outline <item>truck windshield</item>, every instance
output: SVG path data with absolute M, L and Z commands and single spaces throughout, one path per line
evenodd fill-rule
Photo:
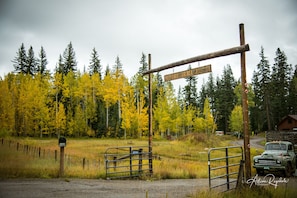
M 266 149 L 264 150 L 286 150 L 286 145 L 285 144 L 275 143 L 271 143 L 273 144 L 268 144 L 266 145 Z

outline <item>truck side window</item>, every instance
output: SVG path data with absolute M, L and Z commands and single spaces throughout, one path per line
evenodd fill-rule
M 288 145 L 288 150 L 293 150 L 293 149 L 292 145 Z

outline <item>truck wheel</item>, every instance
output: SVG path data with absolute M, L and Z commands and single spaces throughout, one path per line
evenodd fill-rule
M 290 177 L 292 173 L 292 171 L 291 164 L 289 163 L 287 163 L 286 168 L 284 172 L 284 176 L 286 177 Z

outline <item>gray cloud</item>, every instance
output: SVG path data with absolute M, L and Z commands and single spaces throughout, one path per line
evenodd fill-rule
M 49 1 L 33 0 L 2 0 L 0 5 L 0 76 L 6 74 L 14 69 L 11 62 L 21 44 L 24 43 L 27 49 L 32 45 L 36 56 L 41 46 L 45 48 L 49 61 L 48 67 L 53 71 L 59 56 L 63 52 L 69 42 L 73 43 L 74 48 L 80 69 L 88 65 L 91 51 L 94 46 L 97 50 L 104 67 L 108 64 L 113 66 L 116 56 L 119 56 L 123 64 L 125 74 L 130 77 L 138 71 L 141 52 L 152 54 L 153 67 L 157 67 L 174 61 L 239 45 L 239 23 L 245 23 L 246 42 L 250 44 L 251 51 L 247 53 L 247 66 L 248 78 L 251 78 L 252 73 L 259 60 L 258 54 L 262 45 L 265 50 L 265 54 L 273 65 L 274 53 L 279 46 L 288 55 L 288 62 L 294 65 L 297 64 L 297 14 L 294 9 L 296 5 L 294 0 L 284 1 L 234 1 L 201 1 L 193 0 L 179 1 L 175 0 L 165 1 L 141 1 L 137 0 L 119 1 L 115 0 L 107 1 L 95 1 L 89 0 L 85 1 L 71 0 L 63 1 L 53 0 Z M 214 76 L 221 75 L 223 66 L 230 64 L 236 77 L 240 77 L 239 56 L 234 55 L 229 57 L 221 58 L 193 64 L 193 66 L 212 63 Z M 180 70 L 189 67 L 185 66 L 162 72 L 162 74 Z M 183 79 L 176 82 L 183 83 Z M 208 76 L 202 75 L 201 79 Z

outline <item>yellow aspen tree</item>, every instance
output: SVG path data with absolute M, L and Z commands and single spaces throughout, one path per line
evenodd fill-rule
M 66 76 L 64 76 L 64 80 L 62 90 L 63 97 L 62 101 L 66 110 L 66 121 L 67 129 L 65 130 L 74 130 L 74 129 L 70 127 L 73 127 L 73 123 L 72 125 L 71 122 L 74 118 L 75 107 L 77 104 L 78 100 L 76 100 L 75 95 L 77 88 L 77 83 L 76 74 L 72 70 L 68 72 Z
M 14 75 L 12 74 L 7 75 L 3 81 L 0 77 L 0 135 L 9 135 L 13 133 L 15 128 L 14 129 L 15 123 L 15 108 L 14 101 L 15 103 L 14 97 L 14 93 L 12 89 L 11 91 L 8 84 L 13 83 L 14 79 Z M 11 81 L 10 83 L 8 82 Z
M 243 122 L 242 107 L 240 105 L 236 105 L 232 111 L 230 117 L 230 127 L 231 131 L 235 131 L 240 133 L 238 134 L 242 133 L 243 129 Z
M 84 135 L 87 135 L 88 131 L 88 126 L 86 125 L 85 116 L 82 108 L 78 105 L 75 110 L 75 115 L 73 119 L 72 119 L 70 123 L 72 127 L 71 126 L 72 130 L 70 132 L 69 130 L 69 135 L 73 135 L 77 137 Z
M 170 114 L 168 102 L 166 96 L 166 91 L 165 93 L 164 89 L 161 89 L 158 97 L 156 106 L 154 109 L 154 117 L 158 124 L 158 128 L 161 136 L 163 138 L 167 131 L 170 126 L 171 119 Z
M 79 99 L 77 100 L 81 101 L 80 105 L 77 105 L 75 112 L 82 112 L 82 118 L 83 122 L 82 123 L 83 133 L 87 134 L 87 133 L 89 129 L 88 125 L 88 121 L 93 119 L 95 117 L 95 113 L 96 107 L 95 109 L 95 104 L 93 101 L 93 87 L 92 83 L 91 78 L 87 73 L 85 73 L 77 78 L 78 82 L 78 87 L 75 93 L 75 96 Z
M 125 86 L 128 86 L 128 81 L 123 72 L 122 68 L 122 64 L 120 61 L 119 57 L 117 57 L 116 60 L 113 71 L 111 74 L 111 75 L 114 80 L 115 85 L 117 88 L 117 98 L 118 112 L 116 116 L 117 116 L 117 122 L 115 130 L 115 135 L 117 136 L 119 132 L 120 127 L 122 118 L 122 114 L 121 107 L 123 98 L 123 94 L 125 90 Z
M 186 131 L 187 133 L 191 133 L 192 131 L 192 127 L 194 124 L 194 120 L 196 111 L 194 107 L 191 105 L 189 105 L 187 109 L 186 109 L 184 113 L 185 119 L 185 123 Z
M 54 100 L 52 102 L 50 106 L 50 113 L 51 117 L 53 117 L 56 119 L 52 119 L 49 124 L 50 124 L 53 129 L 55 130 L 50 132 L 58 134 L 58 130 L 56 121 L 58 112 L 59 110 L 59 103 L 61 102 L 62 98 L 63 80 L 63 74 L 60 72 L 55 72 L 53 77 L 52 88 L 50 93 L 53 97 L 54 95 Z
M 180 107 L 175 96 L 173 86 L 171 82 L 164 84 L 164 86 L 161 90 L 157 100 L 157 105 L 154 111 L 155 112 L 157 116 L 159 129 L 161 133 L 161 136 L 168 135 L 166 136 L 171 136 L 173 132 L 174 133 L 177 134 L 182 124 L 181 114 Z
M 109 107 L 117 102 L 118 98 L 118 90 L 117 86 L 111 76 L 109 72 L 108 71 L 104 78 L 102 82 L 102 93 L 103 99 L 105 103 L 106 109 L 106 128 L 110 127 L 109 126 Z
M 34 135 L 33 132 L 35 131 L 34 128 L 35 125 L 33 117 L 34 113 L 34 99 L 35 95 L 34 91 L 36 91 L 34 83 L 34 81 L 30 75 L 27 75 L 19 74 L 20 85 L 19 88 L 19 93 L 18 108 L 20 127 L 20 133 L 21 133 L 25 136 L 29 135 Z
M 248 84 L 248 89 L 246 90 L 248 90 L 247 94 L 248 100 L 248 106 L 250 107 L 254 107 L 255 105 L 254 100 L 255 96 L 253 88 L 251 84 Z M 242 87 L 241 83 L 238 83 L 236 87 L 234 88 L 234 92 L 237 98 L 237 102 L 236 103 L 237 105 L 241 105 L 242 103 Z
M 204 107 L 203 111 L 204 119 L 204 130 L 207 134 L 212 133 L 216 130 L 216 124 L 215 124 L 213 116 L 211 112 L 210 105 L 208 98 L 206 98 L 204 102 Z
M 137 115 L 137 122 L 138 124 L 137 129 L 140 138 L 143 136 L 141 135 L 146 135 L 148 131 L 148 107 L 145 106 L 145 97 L 143 93 L 144 92 L 140 92 L 140 97 L 138 110 Z
M 128 133 L 131 137 L 134 135 L 131 130 L 133 125 L 133 122 L 136 118 L 136 108 L 134 104 L 135 104 L 134 90 L 133 89 L 131 86 L 126 86 L 125 91 L 123 95 L 122 103 L 121 107 L 122 109 L 122 119 L 121 128 L 124 129 L 124 135 L 125 139 Z
M 102 86 L 101 75 L 98 73 L 96 73 L 91 76 L 92 90 L 92 99 L 93 103 L 96 103 L 96 97 L 102 97 Z
M 66 118 L 65 109 L 63 103 L 60 102 L 58 105 L 58 110 L 56 114 L 56 123 L 55 127 L 57 130 L 57 135 L 59 136 L 61 135 L 65 135 L 66 125 Z
M 170 135 L 171 137 L 172 133 L 178 134 L 177 133 L 178 129 L 182 122 L 181 118 L 180 117 L 181 114 L 180 107 L 178 104 L 177 99 L 175 95 L 173 86 L 171 82 L 167 82 L 164 87 L 165 91 L 165 96 L 167 103 L 167 109 L 169 116 L 170 114 L 170 119 L 168 123 L 167 135 Z
M 16 74 L 18 75 L 11 74 L 13 75 L 8 75 L 8 80 L 10 92 L 12 93 L 12 97 L 13 109 L 12 109 L 14 112 L 14 120 L 13 118 L 14 126 L 13 133 L 15 133 L 18 135 L 20 135 L 21 127 L 20 115 L 19 108 L 19 103 L 20 91 L 19 93 L 20 85 L 20 75 L 22 74 Z
M 49 80 L 49 75 L 43 75 L 39 73 L 37 74 L 36 74 L 34 79 L 35 83 L 34 84 L 34 89 L 36 89 L 31 92 L 35 93 L 34 102 L 35 105 L 34 110 L 34 118 L 36 125 L 35 124 L 35 129 L 39 134 L 40 137 L 42 137 L 44 132 L 44 134 L 48 134 L 49 130 L 49 124 L 50 120 L 49 109 L 47 105 L 48 103 L 49 105 L 49 98 L 48 96 L 50 87 Z
M 196 132 L 204 132 L 205 130 L 205 119 L 202 117 L 197 116 L 194 121 L 194 128 Z
M 176 137 L 180 131 L 182 127 L 182 120 L 181 116 L 182 116 L 180 107 L 177 100 L 174 100 L 172 104 L 171 111 L 170 110 L 171 114 L 172 121 L 171 124 L 171 131 L 175 133 Z

